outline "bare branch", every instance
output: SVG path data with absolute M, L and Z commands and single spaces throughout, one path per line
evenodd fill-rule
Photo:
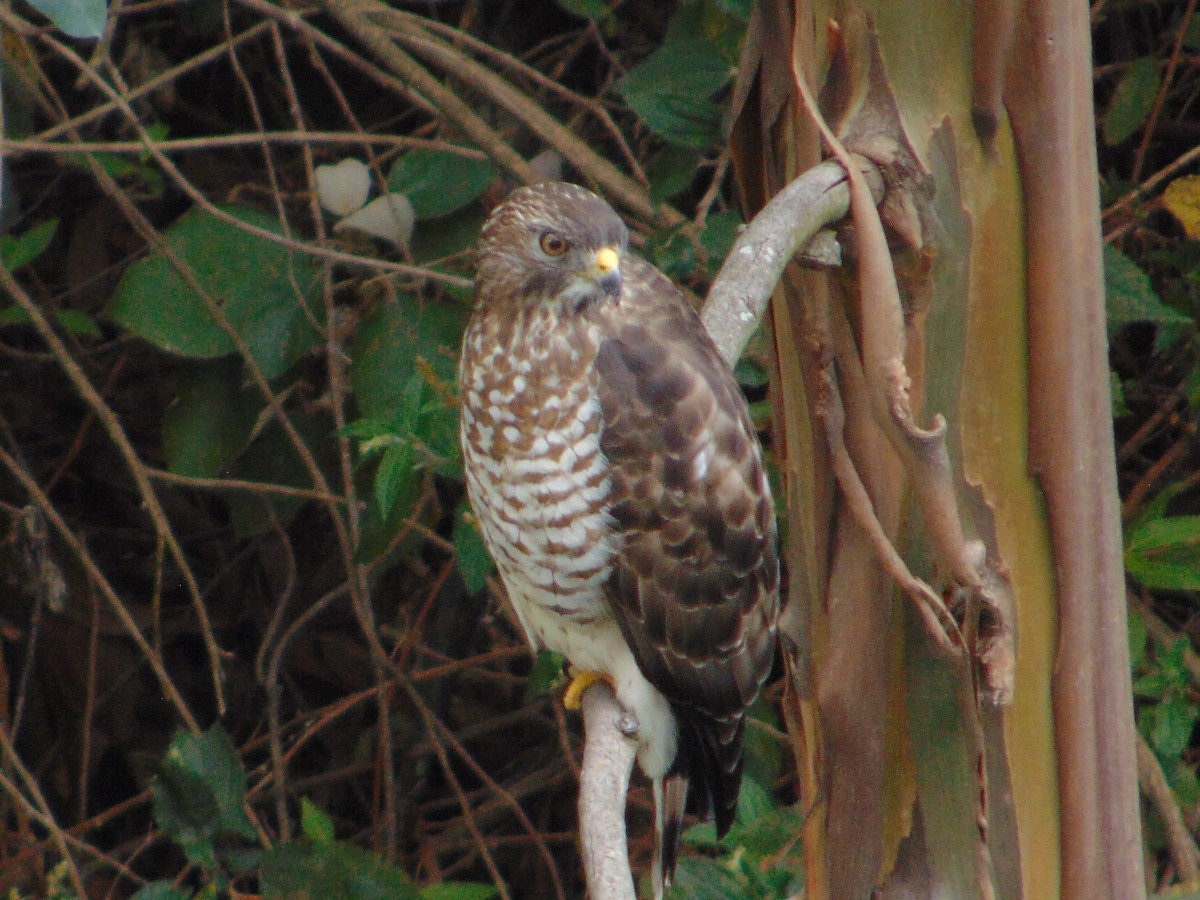
M 845 169 L 838 162 L 830 160 L 815 166 L 794 180 L 768 203 L 741 232 L 711 288 L 702 312 L 704 323 L 726 362 L 733 365 L 740 356 L 759 321 L 785 267 L 800 249 L 809 243 L 823 228 L 844 217 L 849 207 L 850 197 Z M 873 164 L 863 158 L 857 158 L 876 198 L 882 197 L 883 185 Z
M 1157 758 L 1140 732 L 1137 736 L 1137 765 L 1139 786 L 1163 822 L 1168 847 L 1179 881 L 1186 884 L 1194 884 L 1200 880 L 1200 853 Z
M 377 10 L 380 17 L 393 21 L 397 27 L 397 39 L 411 50 L 445 71 L 463 79 L 518 118 L 543 141 L 558 152 L 582 173 L 601 187 L 606 196 L 644 219 L 665 227 L 674 227 L 684 222 L 684 217 L 667 203 L 654 204 L 650 199 L 647 189 L 627 176 L 571 129 L 546 112 L 545 108 L 498 73 L 494 67 L 483 64 L 464 54 L 454 45 L 438 38 L 427 29 L 419 17 L 385 8 L 379 3 Z
M 327 2 L 323 4 L 328 12 L 391 71 L 413 90 L 423 96 L 501 166 L 524 183 L 537 179 L 523 158 L 463 100 L 395 44 L 387 33 L 370 19 L 370 15 L 387 11 L 385 6 L 366 0 L 357 0 L 353 3 Z
M 582 710 L 586 737 L 581 775 L 578 812 L 584 865 L 590 897 L 594 900 L 634 900 L 636 895 L 627 849 L 625 818 L 626 800 L 636 749 L 632 736 L 636 735 L 639 725 L 635 717 L 617 702 L 610 685 L 600 680 L 588 687 L 582 698 Z
M 927 632 L 940 651 L 948 657 L 956 656 L 963 651 L 963 638 L 957 625 L 940 597 L 925 581 L 913 575 L 886 533 L 877 516 L 869 494 L 854 462 L 844 443 L 845 413 L 839 387 L 831 372 L 827 372 L 824 385 L 825 401 L 822 416 L 833 463 L 835 477 L 851 515 L 867 536 L 882 567 L 904 591 L 912 602 Z M 844 321 L 839 319 L 843 327 L 835 334 L 842 345 L 849 341 Z M 862 375 L 847 365 L 845 375 L 861 381 Z M 839 350 L 839 357 L 845 359 L 851 355 Z

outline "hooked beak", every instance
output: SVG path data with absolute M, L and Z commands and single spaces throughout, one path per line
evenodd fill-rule
M 620 254 L 616 247 L 606 246 L 596 252 L 587 271 L 588 276 L 607 297 L 616 298 L 621 292 Z

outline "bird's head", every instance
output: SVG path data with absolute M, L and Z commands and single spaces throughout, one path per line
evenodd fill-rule
M 621 259 L 628 246 L 628 229 L 606 201 L 582 187 L 564 182 L 549 182 L 516 190 L 491 214 L 481 233 L 475 294 L 519 306 L 556 302 L 564 313 L 577 311 L 602 300 L 619 298 L 621 288 Z

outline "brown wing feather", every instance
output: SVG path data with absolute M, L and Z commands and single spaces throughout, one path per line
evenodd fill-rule
M 732 822 L 741 779 L 744 714 L 769 672 L 774 652 L 778 580 L 774 515 L 759 448 L 741 392 L 694 311 L 671 283 L 646 262 L 627 256 L 622 264 L 625 287 L 618 307 L 599 319 L 603 335 L 596 361 L 604 426 L 601 447 L 610 464 L 613 516 L 623 537 L 607 590 L 621 627 L 645 676 L 670 700 L 679 721 L 680 753 L 674 765 L 699 788 L 701 805 L 708 800 L 722 835 Z

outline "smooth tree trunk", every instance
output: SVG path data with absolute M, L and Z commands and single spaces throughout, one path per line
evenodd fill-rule
M 731 155 L 747 218 L 801 173 L 843 147 L 877 163 L 887 187 L 877 218 L 857 206 L 840 234 L 848 264 L 838 271 L 787 268 L 770 311 L 775 432 L 786 506 L 788 719 L 806 822 L 807 897 L 882 897 L 1133 898 L 1144 894 L 1118 511 L 1109 406 L 1087 7 L 1063 3 L 813 2 L 763 1 L 756 8 L 736 89 Z M 811 94 L 832 134 L 824 140 L 803 93 Z

